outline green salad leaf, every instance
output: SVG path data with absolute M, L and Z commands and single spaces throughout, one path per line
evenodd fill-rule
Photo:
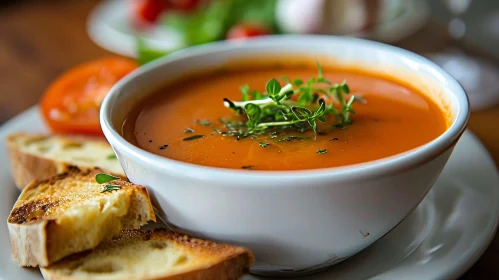
M 172 52 L 173 51 L 167 51 L 154 49 L 150 47 L 145 43 L 143 39 L 142 39 L 138 37 L 136 39 L 136 44 L 137 60 L 139 64 L 139 65 L 143 65 L 151 61 L 155 60 L 168 54 Z
M 276 22 L 275 17 L 276 0 L 214 0 L 207 3 L 205 7 L 201 7 L 193 13 L 180 13 L 170 12 L 165 14 L 160 20 L 160 24 L 172 30 L 180 35 L 185 44 L 184 47 L 198 45 L 225 39 L 226 34 L 231 27 L 240 23 L 252 23 L 261 24 L 266 26 L 275 33 L 279 33 Z M 143 39 L 137 38 L 137 54 L 138 62 L 142 65 L 161 57 L 169 54 L 176 50 L 168 51 L 158 50 L 146 45 Z

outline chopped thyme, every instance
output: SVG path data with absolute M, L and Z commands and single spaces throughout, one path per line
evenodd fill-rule
M 187 128 L 182 131 L 185 133 L 192 133 L 195 131 L 191 128 Z
M 288 136 L 278 140 L 277 142 L 288 142 L 294 140 L 301 140 L 308 139 L 308 137 L 294 136 Z
M 269 146 L 269 144 L 264 142 L 259 142 L 259 144 L 261 147 L 265 147 L 264 148 Z
M 330 140 L 331 141 L 338 141 L 339 139 L 340 138 L 336 138 L 336 137 Z
M 318 149 L 316 153 L 319 154 L 326 154 L 327 152 L 327 150 L 325 149 L 319 149 L 319 151 Z
M 111 192 L 116 190 L 120 190 L 121 188 L 121 186 L 117 185 L 104 185 L 104 190 L 100 193 Z
M 160 147 L 160 150 L 162 150 L 166 149 L 169 145 L 168 144 L 164 144 L 164 145 Z
M 111 154 L 107 156 L 108 161 L 109 160 L 113 160 L 117 159 L 117 156 L 115 154 Z
M 210 126 L 211 124 L 211 122 L 207 120 L 200 120 L 199 123 L 201 126 Z
M 203 135 L 194 135 L 189 137 L 183 138 L 184 141 L 188 141 L 197 139 L 202 138 L 205 136 Z
M 149 143 L 152 143 L 153 141 L 154 140 L 149 140 Z

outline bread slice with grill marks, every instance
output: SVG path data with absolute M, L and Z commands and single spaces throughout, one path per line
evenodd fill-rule
M 20 133 L 16 133 L 7 137 L 6 141 L 12 173 L 16 186 L 21 190 L 34 180 L 46 179 L 61 173 L 67 172 L 70 166 L 76 166 L 82 170 L 88 170 L 96 167 L 101 168 L 111 174 L 126 178 L 124 172 L 111 147 L 104 138 L 61 135 L 49 135 Z
M 138 230 L 123 231 L 119 237 L 102 243 L 93 250 L 68 257 L 46 268 L 40 268 L 45 279 L 54 280 L 81 280 L 85 279 L 106 280 L 137 279 L 158 280 L 227 280 L 238 279 L 248 271 L 253 262 L 253 256 L 251 252 L 241 247 L 220 244 L 210 241 L 200 240 L 172 232 L 165 229 L 158 229 L 153 232 L 145 232 Z
M 72 167 L 67 172 L 45 180 L 32 182 L 22 192 L 14 206 L 8 218 L 8 226 L 13 256 L 21 266 L 47 266 L 54 262 L 72 254 L 94 248 L 102 241 L 118 235 L 124 229 L 136 229 L 150 221 L 155 221 L 155 216 L 151 202 L 146 189 L 123 180 L 115 180 L 108 183 L 119 186 L 118 190 L 103 193 L 104 186 L 97 183 L 94 177 L 100 173 L 106 173 L 102 169 L 82 170 Z

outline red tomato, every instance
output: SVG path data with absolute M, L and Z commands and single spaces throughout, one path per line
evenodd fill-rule
M 169 1 L 171 4 L 173 9 L 185 11 L 192 11 L 196 9 L 202 0 L 169 0 Z
M 46 123 L 54 133 L 60 133 L 89 134 L 92 135 L 102 135 L 99 120 L 99 112 L 100 106 L 104 98 L 112 86 L 124 76 L 138 67 L 135 61 L 118 57 L 108 57 L 89 62 L 78 66 L 66 72 L 60 76 L 51 84 L 42 97 L 40 104 L 42 115 Z
M 139 22 L 143 22 L 151 24 L 156 22 L 159 17 L 164 11 L 168 6 L 168 0 L 135 0 L 133 4 L 133 12 L 132 17 Z
M 252 24 L 238 24 L 234 26 L 228 31 L 228 32 L 226 36 L 227 39 L 244 39 L 258 36 L 267 35 L 271 33 L 269 29 L 266 27 L 262 25 Z

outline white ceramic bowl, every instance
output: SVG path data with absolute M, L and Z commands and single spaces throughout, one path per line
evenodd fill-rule
M 173 226 L 200 237 L 248 246 L 256 255 L 256 264 L 251 271 L 262 274 L 303 274 L 323 268 L 349 257 L 367 247 L 401 222 L 422 200 L 444 167 L 457 141 L 465 129 L 469 113 L 467 97 L 460 85 L 449 75 L 427 59 L 413 53 L 380 43 L 344 37 L 291 35 L 287 36 L 273 36 L 240 43 L 221 42 L 184 50 L 142 67 L 119 82 L 110 92 L 102 104 L 101 121 L 103 130 L 131 181 L 147 187 L 163 219 Z M 275 55 L 297 55 L 314 57 L 330 58 L 343 65 L 354 65 L 380 72 L 393 74 L 428 93 L 447 110 L 452 123 L 445 133 L 428 144 L 398 155 L 383 159 L 344 167 L 297 171 L 249 171 L 208 167 L 176 161 L 147 152 L 127 142 L 119 133 L 125 117 L 139 100 L 151 93 L 151 89 L 167 81 L 196 70 L 219 66 L 234 59 Z

